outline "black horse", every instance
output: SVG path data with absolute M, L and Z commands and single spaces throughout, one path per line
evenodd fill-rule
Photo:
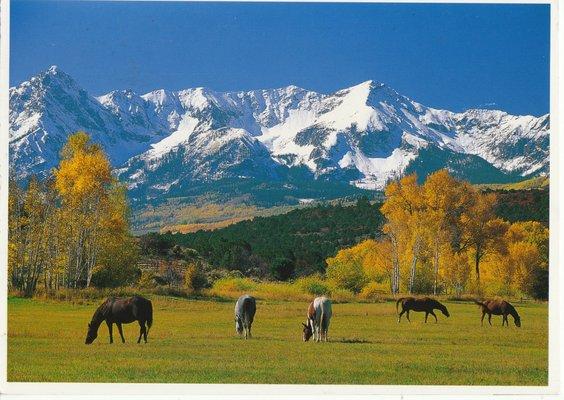
M 442 304 L 436 300 L 428 297 L 417 299 L 413 297 L 399 298 L 396 303 L 396 313 L 398 310 L 398 306 L 401 301 L 402 306 L 402 310 L 398 317 L 398 324 L 401 320 L 401 316 L 405 313 L 409 322 L 409 311 L 425 312 L 425 324 L 429 314 L 433 315 L 437 323 L 437 317 L 433 310 L 436 309 L 440 310 L 448 318 L 450 315 L 446 307 Z
M 114 322 L 117 326 L 123 343 L 125 343 L 122 328 L 122 323 L 127 324 L 138 320 L 140 327 L 140 334 L 137 342 L 139 344 L 143 335 L 145 343 L 147 343 L 147 334 L 149 329 L 152 325 L 153 315 L 152 304 L 150 300 L 140 296 L 134 296 L 129 298 L 117 298 L 113 297 L 109 298 L 102 304 L 98 308 L 95 312 L 90 323 L 88 325 L 88 329 L 85 344 L 90 344 L 96 339 L 99 326 L 105 321 L 109 329 L 110 343 L 113 343 L 112 328 Z

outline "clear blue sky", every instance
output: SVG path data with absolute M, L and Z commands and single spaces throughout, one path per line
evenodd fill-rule
M 116 89 L 130 88 L 141 94 L 159 88 L 175 90 L 202 85 L 220 91 L 279 87 L 291 84 L 323 92 L 330 92 L 370 79 L 383 82 L 415 100 L 429 106 L 457 111 L 475 107 L 498 108 L 512 113 L 540 115 L 549 112 L 549 55 L 550 9 L 549 5 L 362 4 L 230 3 L 98 2 L 47 1 L 14 0 L 11 4 L 11 86 L 56 63 L 94 96 Z

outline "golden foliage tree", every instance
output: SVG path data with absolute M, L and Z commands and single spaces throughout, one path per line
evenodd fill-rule
M 56 189 L 61 199 L 61 209 L 68 237 L 67 278 L 68 284 L 73 287 L 90 286 L 93 272 L 104 250 L 106 254 L 106 263 L 119 262 L 119 256 L 127 253 L 122 250 L 132 246 L 128 233 L 127 206 L 124 190 L 112 175 L 110 162 L 99 145 L 91 143 L 89 136 L 82 131 L 70 136 L 61 153 L 61 161 L 59 166 L 54 172 Z M 118 258 L 108 257 L 110 253 Z
M 393 269 L 392 270 L 392 293 L 398 293 L 400 289 L 401 260 L 407 255 L 411 260 L 409 291 L 412 291 L 415 278 L 417 261 L 423 249 L 424 231 L 421 215 L 423 208 L 421 189 L 417 183 L 417 176 L 414 174 L 403 177 L 398 181 L 391 182 L 385 189 L 386 201 L 380 209 L 387 220 L 382 230 L 388 237 L 391 244 Z
M 480 262 L 489 250 L 495 250 L 503 252 L 504 241 L 502 240 L 505 233 L 509 227 L 509 224 L 501 219 L 496 217 L 494 209 L 497 200 L 496 195 L 492 193 L 484 194 L 475 193 L 473 203 L 463 214 L 461 218 L 461 223 L 463 227 L 464 245 L 473 249 L 474 266 L 476 277 L 479 284 L 480 278 Z
M 367 278 L 362 265 L 362 254 L 357 247 L 353 247 L 353 248 L 342 250 L 334 257 L 327 259 L 327 267 L 326 272 L 328 280 L 337 287 L 349 290 L 355 293 L 359 292 L 367 282 Z
M 35 290 L 38 282 L 42 278 L 46 289 L 57 289 L 60 285 L 75 288 L 90 285 L 95 270 L 110 279 L 124 282 L 134 274 L 133 269 L 137 255 L 137 245 L 129 233 L 128 210 L 125 188 L 112 176 L 110 162 L 100 147 L 92 143 L 86 133 L 80 132 L 70 136 L 61 153 L 61 163 L 53 172 L 53 179 L 48 179 L 41 183 L 34 178 L 29 181 L 26 189 L 22 189 L 13 181 L 10 186 L 9 203 L 9 266 L 11 286 L 31 296 Z
M 428 176 L 422 188 L 425 204 L 423 216 L 426 229 L 429 248 L 432 255 L 434 280 L 433 285 L 433 293 L 436 294 L 438 289 L 441 258 L 444 252 L 452 251 L 458 253 L 461 249 L 461 244 L 464 226 L 460 223 L 463 214 L 470 206 L 474 198 L 475 192 L 469 184 L 458 180 L 451 176 L 447 170 L 440 170 Z

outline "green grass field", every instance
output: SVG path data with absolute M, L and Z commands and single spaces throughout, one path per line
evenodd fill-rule
M 136 344 L 138 324 L 125 325 L 124 331 L 127 342 L 123 345 L 114 326 L 114 344 L 110 346 L 106 324 L 101 326 L 98 338 L 91 346 L 84 345 L 86 327 L 97 304 L 80 305 L 9 298 L 8 306 L 8 381 L 90 382 L 233 383 L 338 384 L 503 385 L 547 385 L 548 361 L 548 313 L 546 304 L 515 304 L 522 317 L 523 328 L 510 327 L 501 327 L 501 317 L 493 318 L 494 326 L 480 326 L 478 306 L 467 303 L 446 302 L 452 317 L 439 316 L 439 323 L 424 323 L 424 313 L 412 313 L 411 324 L 404 320 L 398 325 L 393 303 L 368 304 L 362 303 L 334 304 L 328 343 L 302 343 L 301 338 L 301 323 L 306 310 L 306 303 L 259 301 L 253 330 L 254 339 L 246 341 L 235 336 L 232 302 L 195 301 L 153 296 L 154 320 L 147 344 Z

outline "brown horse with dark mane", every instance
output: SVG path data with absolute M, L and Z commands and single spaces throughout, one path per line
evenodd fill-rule
M 140 326 L 140 334 L 137 343 L 140 343 L 142 336 L 147 344 L 147 333 L 153 322 L 153 313 L 151 301 L 141 296 L 134 296 L 129 298 L 119 298 L 111 297 L 101 304 L 95 312 L 90 323 L 88 325 L 88 330 L 85 344 L 90 344 L 96 339 L 99 326 L 105 321 L 109 330 L 110 343 L 113 343 L 112 328 L 113 324 L 116 324 L 123 343 L 125 343 L 125 339 L 123 335 L 122 324 L 132 323 L 137 320 Z
M 398 324 L 401 320 L 401 316 L 405 313 L 408 320 L 410 323 L 409 314 L 410 311 L 421 312 L 425 312 L 425 324 L 427 321 L 428 315 L 431 314 L 434 318 L 437 323 L 437 317 L 433 310 L 438 309 L 447 317 L 451 316 L 450 315 L 446 307 L 442 304 L 436 300 L 428 297 L 418 299 L 413 297 L 405 297 L 397 300 L 396 305 L 396 312 L 398 312 L 398 306 L 401 302 L 402 310 L 398 317 Z
M 508 302 L 504 300 L 492 300 L 480 301 L 474 300 L 474 302 L 480 306 L 482 311 L 481 322 L 482 327 L 483 325 L 483 321 L 486 314 L 488 314 L 488 321 L 490 325 L 492 325 L 491 320 L 492 315 L 503 315 L 502 323 L 503 327 L 506 323 L 508 327 L 509 325 L 507 316 L 512 315 L 514 322 L 517 327 L 521 327 L 521 322 L 520 317 L 513 305 Z

